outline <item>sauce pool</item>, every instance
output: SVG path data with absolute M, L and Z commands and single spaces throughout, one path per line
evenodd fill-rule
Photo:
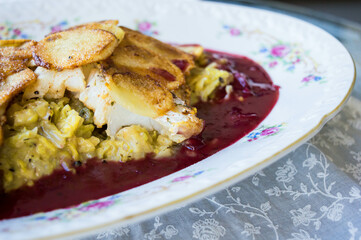
M 232 83 L 233 91 L 227 98 L 224 90 L 218 91 L 213 101 L 205 103 L 201 102 L 195 106 L 198 110 L 198 117 L 205 120 L 205 127 L 202 133 L 185 141 L 174 156 L 160 159 L 155 159 L 150 156 L 140 160 L 123 163 L 91 159 L 85 164 L 76 168 L 76 174 L 62 170 L 57 170 L 51 175 L 38 180 L 33 187 L 26 186 L 16 190 L 0 196 L 0 219 L 5 219 L 23 216 L 46 211 L 73 206 L 82 202 L 103 197 L 124 191 L 152 181 L 194 164 L 232 144 L 254 129 L 270 112 L 277 101 L 279 93 L 278 87 L 273 84 L 269 76 L 261 66 L 246 57 L 209 50 L 206 51 L 211 55 L 211 61 L 229 60 L 221 68 L 233 73 L 235 81 Z

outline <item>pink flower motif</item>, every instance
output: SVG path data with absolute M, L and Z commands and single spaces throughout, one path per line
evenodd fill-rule
M 271 68 L 275 67 L 278 63 L 277 61 L 274 61 L 269 63 L 269 67 Z
M 191 178 L 191 176 L 187 175 L 186 176 L 178 177 L 172 180 L 172 182 L 179 182 L 185 180 L 189 178 Z
M 271 135 L 279 131 L 279 128 L 277 127 L 273 127 L 271 128 L 265 129 L 261 132 L 260 136 L 266 136 Z
M 237 36 L 241 34 L 240 30 L 235 28 L 231 28 L 230 30 L 230 34 L 233 36 Z
M 138 27 L 139 31 L 144 32 L 145 32 L 151 29 L 152 25 L 151 23 L 144 21 L 146 22 L 142 22 L 138 24 Z
M 57 25 L 51 28 L 51 33 L 53 33 L 61 31 L 62 29 L 60 25 Z
M 310 75 L 308 76 L 303 78 L 302 82 L 310 82 L 312 79 L 312 75 Z
M 22 32 L 18 29 L 14 29 L 13 31 L 15 35 L 20 35 L 21 33 Z
M 101 209 L 109 206 L 113 204 L 113 201 L 107 201 L 103 202 L 96 202 L 91 204 L 87 206 L 85 206 L 79 209 L 79 210 L 84 211 L 88 211 L 92 209 Z
M 0 31 L 4 30 L 6 28 L 4 26 L 0 26 Z
M 288 47 L 284 45 L 277 45 L 272 48 L 271 53 L 272 56 L 281 58 L 287 55 L 290 51 L 289 47 Z

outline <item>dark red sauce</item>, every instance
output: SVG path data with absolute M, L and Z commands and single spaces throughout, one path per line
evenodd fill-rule
M 263 68 L 251 60 L 241 56 L 207 50 L 212 56 L 212 61 L 218 61 L 222 58 L 227 58 L 228 62 L 220 67 L 233 73 L 236 79 L 233 84 L 234 92 L 225 100 L 225 90 L 218 91 L 215 98 L 211 103 L 200 103 L 196 105 L 199 117 L 205 120 L 205 129 L 199 136 L 193 137 L 182 144 L 177 154 L 168 158 L 154 159 L 150 156 L 142 160 L 123 163 L 115 162 L 107 162 L 95 159 L 90 160 L 81 166 L 76 167 L 76 175 L 61 169 L 50 176 L 45 177 L 36 182 L 33 187 L 23 187 L 0 197 L 0 219 L 12 218 L 55 209 L 69 207 L 91 199 L 96 199 L 130 189 L 162 177 L 189 166 L 211 155 L 232 144 L 255 128 L 269 113 L 278 99 L 278 87 L 273 85 L 270 78 Z
M 174 63 L 183 73 L 186 70 L 189 65 L 188 61 L 184 60 L 175 59 L 173 60 L 172 61 L 173 65 Z

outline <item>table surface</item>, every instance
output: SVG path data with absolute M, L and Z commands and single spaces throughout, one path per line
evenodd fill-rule
M 335 15 L 356 22 L 361 23 L 361 13 L 360 15 L 361 7 L 361 1 L 357 0 L 301 0 L 275 0 L 279 2 L 289 3 L 293 5 L 299 6 L 319 11 L 326 13 Z
M 278 239 L 301 240 L 332 239 L 361 239 L 361 75 L 358 74 L 355 86 L 350 99 L 341 112 L 324 126 L 322 130 L 315 137 L 272 165 L 250 177 L 213 195 L 204 198 L 196 202 L 186 205 L 167 213 L 139 223 L 126 226 L 120 226 L 95 235 L 82 238 L 83 240 L 98 239 L 192 239 L 208 240 L 229 239 Z M 284 13 L 310 22 L 326 30 L 342 42 L 350 52 L 355 60 L 357 70 L 361 73 L 361 25 L 329 15 L 305 9 L 268 1 L 225 1 L 231 4 L 241 4 Z

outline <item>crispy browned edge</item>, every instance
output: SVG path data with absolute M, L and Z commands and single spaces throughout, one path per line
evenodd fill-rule
M 100 29 L 88 29 L 84 28 L 83 31 L 92 31 L 98 34 L 104 34 L 104 41 L 99 48 L 85 55 L 78 52 L 74 51 L 75 55 L 69 57 L 69 63 L 63 63 L 57 61 L 59 60 L 52 56 L 52 49 L 50 49 L 51 43 L 61 38 L 66 34 L 72 33 L 70 32 L 74 31 L 78 31 L 82 29 L 77 28 L 73 29 L 55 33 L 48 36 L 37 43 L 33 52 L 33 57 L 37 66 L 48 68 L 48 69 L 53 68 L 58 70 L 69 69 L 81 66 L 90 63 L 102 60 L 107 58 L 111 55 L 115 48 L 118 43 L 117 39 L 114 34 L 108 31 Z
M 141 47 L 154 52 L 167 58 L 171 61 L 174 60 L 183 60 L 187 61 L 189 65 L 185 73 L 188 74 L 189 70 L 195 66 L 195 64 L 193 60 L 193 56 L 171 45 L 158 40 L 154 38 L 141 33 L 137 31 L 135 31 L 123 26 L 120 26 L 126 34 L 125 37 L 129 41 L 134 44 Z

